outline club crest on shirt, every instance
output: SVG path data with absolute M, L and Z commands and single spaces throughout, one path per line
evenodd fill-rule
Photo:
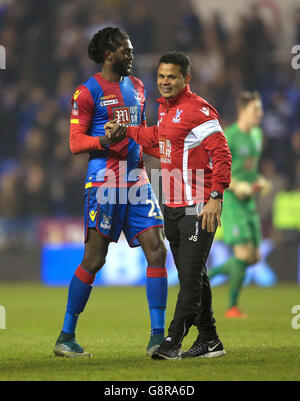
M 181 119 L 181 115 L 183 111 L 184 110 L 181 110 L 177 109 L 176 112 L 176 114 L 172 121 L 174 123 L 180 123 Z
M 78 116 L 79 114 L 79 110 L 78 103 L 75 101 L 73 101 L 72 104 L 72 116 Z
M 113 217 L 109 216 L 103 215 L 103 217 L 102 221 L 100 225 L 100 227 L 106 230 L 109 230 L 111 227 L 111 218 Z
M 135 100 L 138 100 L 136 101 L 141 102 L 141 96 L 138 91 L 138 90 L 135 89 L 134 92 L 134 96 Z

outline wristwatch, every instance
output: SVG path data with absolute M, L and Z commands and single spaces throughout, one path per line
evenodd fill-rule
M 221 192 L 217 191 L 213 191 L 210 193 L 210 197 L 213 199 L 223 199 L 223 194 Z

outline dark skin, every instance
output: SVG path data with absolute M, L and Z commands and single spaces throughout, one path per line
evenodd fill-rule
M 161 63 L 158 68 L 157 75 L 157 83 L 158 89 L 162 97 L 163 97 L 167 100 L 176 97 L 179 92 L 182 91 L 189 82 L 191 78 L 190 74 L 183 76 L 180 66 L 170 63 Z M 216 224 L 221 227 L 221 199 L 212 199 L 211 197 L 202 210 L 198 217 L 202 217 L 202 229 L 210 232 L 214 232 L 216 228 Z M 110 139 L 117 142 L 123 139 L 126 135 L 126 127 L 119 124 L 116 120 L 113 120 L 105 124 L 106 134 Z
M 133 58 L 133 48 L 129 38 L 122 41 L 116 52 L 107 51 L 105 59 L 100 73 L 107 81 L 114 82 L 119 82 L 123 77 L 131 74 Z M 88 228 L 87 239 L 85 245 L 84 255 L 81 266 L 91 274 L 95 274 L 103 267 L 110 243 L 109 239 L 99 234 L 95 228 Z M 137 237 L 147 260 L 149 266 L 165 266 L 167 251 L 164 242 L 164 232 L 162 227 L 153 227 L 144 232 Z M 123 139 L 126 134 L 126 127 L 121 127 L 117 135 L 112 138 L 105 136 L 99 137 L 101 146 L 110 145 Z
M 130 75 L 132 68 L 132 64 L 134 59 L 133 54 L 133 47 L 130 40 L 128 39 L 122 41 L 120 46 L 115 52 L 107 51 L 106 54 L 106 58 L 104 62 L 101 70 L 101 74 L 107 81 L 112 82 L 120 82 L 123 76 L 127 76 Z M 99 141 L 101 146 L 109 145 L 122 139 L 122 134 L 123 136 L 126 131 L 124 126 L 120 132 L 118 136 L 114 138 L 109 138 L 105 136 L 99 137 Z

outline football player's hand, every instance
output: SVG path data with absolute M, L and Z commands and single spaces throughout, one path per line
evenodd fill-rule
M 254 191 L 260 191 L 260 192 L 262 196 L 266 196 L 270 191 L 272 187 L 272 183 L 268 180 L 262 176 L 259 176 L 258 180 L 253 184 L 253 187 Z
M 126 137 L 127 127 L 118 123 L 117 120 L 111 120 L 104 125 L 105 132 L 105 136 L 107 136 L 113 142 L 118 142 L 122 140 Z
M 234 182 L 231 188 L 231 189 L 239 199 L 244 200 L 248 198 L 253 195 L 254 189 L 253 190 L 253 185 L 247 182 L 243 181 L 237 181 L 235 182 Z
M 217 222 L 217 226 L 221 227 L 221 211 L 222 209 L 221 204 L 221 200 L 219 199 L 213 199 L 211 198 L 206 204 L 203 208 L 201 212 L 198 216 L 198 217 L 202 217 L 202 230 L 206 230 L 209 232 L 213 232 L 217 229 L 216 224 Z
M 118 125 L 118 123 L 117 119 L 113 119 L 115 120 L 111 120 L 104 124 L 105 133 L 108 137 L 110 135 L 110 131 L 114 128 L 117 123 Z

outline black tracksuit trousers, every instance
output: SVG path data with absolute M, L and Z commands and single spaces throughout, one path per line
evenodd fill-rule
M 201 229 L 202 219 L 197 217 L 196 211 L 195 207 L 169 207 L 165 206 L 164 210 L 165 228 L 166 236 L 169 241 L 175 264 L 178 271 L 178 275 L 180 287 L 174 316 L 169 328 L 168 335 L 176 341 L 181 343 L 183 338 L 188 332 L 191 326 L 194 325 L 198 328 L 200 341 L 202 342 L 215 338 L 217 335 L 212 307 L 212 295 L 209 281 L 207 274 L 206 263 L 215 233 L 210 233 Z

